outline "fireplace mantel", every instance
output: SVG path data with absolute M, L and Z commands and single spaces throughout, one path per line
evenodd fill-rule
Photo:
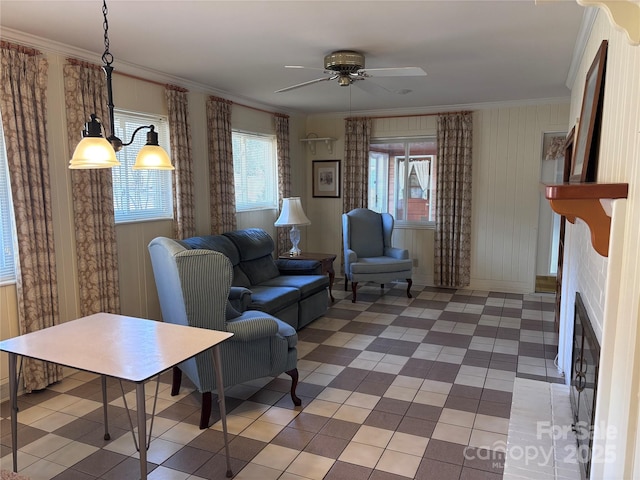
M 628 190 L 628 183 L 615 183 L 611 184 L 597 183 L 564 183 L 560 184 L 544 185 L 545 196 L 549 201 L 552 209 L 557 213 L 566 217 L 569 222 L 575 223 L 576 218 L 580 218 L 586 222 L 591 232 L 591 241 L 594 248 L 601 256 L 608 257 L 611 220 L 603 205 L 601 200 L 627 198 Z

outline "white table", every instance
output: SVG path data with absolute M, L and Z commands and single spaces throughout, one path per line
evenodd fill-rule
M 106 391 L 106 376 L 133 382 L 136 386 L 137 420 L 141 478 L 147 479 L 146 442 L 145 382 L 164 371 L 212 347 L 227 462 L 227 478 L 232 476 L 227 438 L 227 430 L 219 344 L 233 335 L 232 333 L 171 324 L 113 314 L 99 313 L 0 342 L 0 350 L 9 353 L 9 369 L 13 462 L 13 470 L 17 473 L 17 388 L 18 380 L 17 355 L 50 362 L 101 375 L 102 380 L 105 427 L 105 439 L 109 438 L 108 429 Z

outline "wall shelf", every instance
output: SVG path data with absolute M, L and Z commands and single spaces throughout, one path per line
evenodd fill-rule
M 585 7 L 599 7 L 605 11 L 611 23 L 626 34 L 628 40 L 631 45 L 640 45 L 640 2 L 637 0 L 577 0 L 577 3 Z
M 312 137 L 300 139 L 301 142 L 307 143 L 312 154 L 312 155 L 316 155 L 316 142 L 324 142 L 329 154 L 333 154 L 333 143 L 337 139 L 330 137 Z
M 561 184 L 543 185 L 545 190 L 545 198 L 549 200 L 552 209 L 557 213 L 566 217 L 569 222 L 575 223 L 576 218 L 580 218 L 587 223 L 591 232 L 591 241 L 594 248 L 600 255 L 607 257 L 608 253 L 611 219 L 604 206 L 602 201 L 623 198 L 627 198 L 628 192 L 628 183 L 607 184 L 597 183 L 579 183 L 575 184 L 565 183 Z

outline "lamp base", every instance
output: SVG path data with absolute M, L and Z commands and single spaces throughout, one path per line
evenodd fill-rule
M 297 256 L 301 255 L 302 251 L 300 250 L 298 246 L 300 239 L 300 232 L 296 225 L 292 225 L 290 232 L 290 239 L 292 243 L 292 247 L 289 251 L 289 256 Z

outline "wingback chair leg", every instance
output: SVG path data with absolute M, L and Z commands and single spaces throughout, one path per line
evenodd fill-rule
M 357 287 L 358 282 L 352 282 L 352 303 L 356 303 Z
M 293 369 L 285 372 L 292 378 L 291 392 L 291 397 L 293 402 L 295 406 L 301 406 L 301 400 L 297 397 L 296 392 L 299 377 L 299 373 L 296 367 Z
M 207 429 L 209 425 L 209 420 L 211 415 L 212 405 L 212 392 L 202 392 L 202 406 L 201 413 L 199 429 Z
M 411 295 L 410 289 L 412 285 L 412 279 L 408 278 L 410 279 L 406 279 L 408 284 L 407 289 L 407 296 L 408 298 L 412 298 L 412 293 Z
M 346 274 L 344 280 L 344 290 L 347 291 L 348 289 L 348 278 Z
M 179 394 L 180 386 L 181 386 L 182 372 L 177 366 L 174 366 L 173 368 L 172 387 L 171 392 L 171 396 L 175 396 Z

